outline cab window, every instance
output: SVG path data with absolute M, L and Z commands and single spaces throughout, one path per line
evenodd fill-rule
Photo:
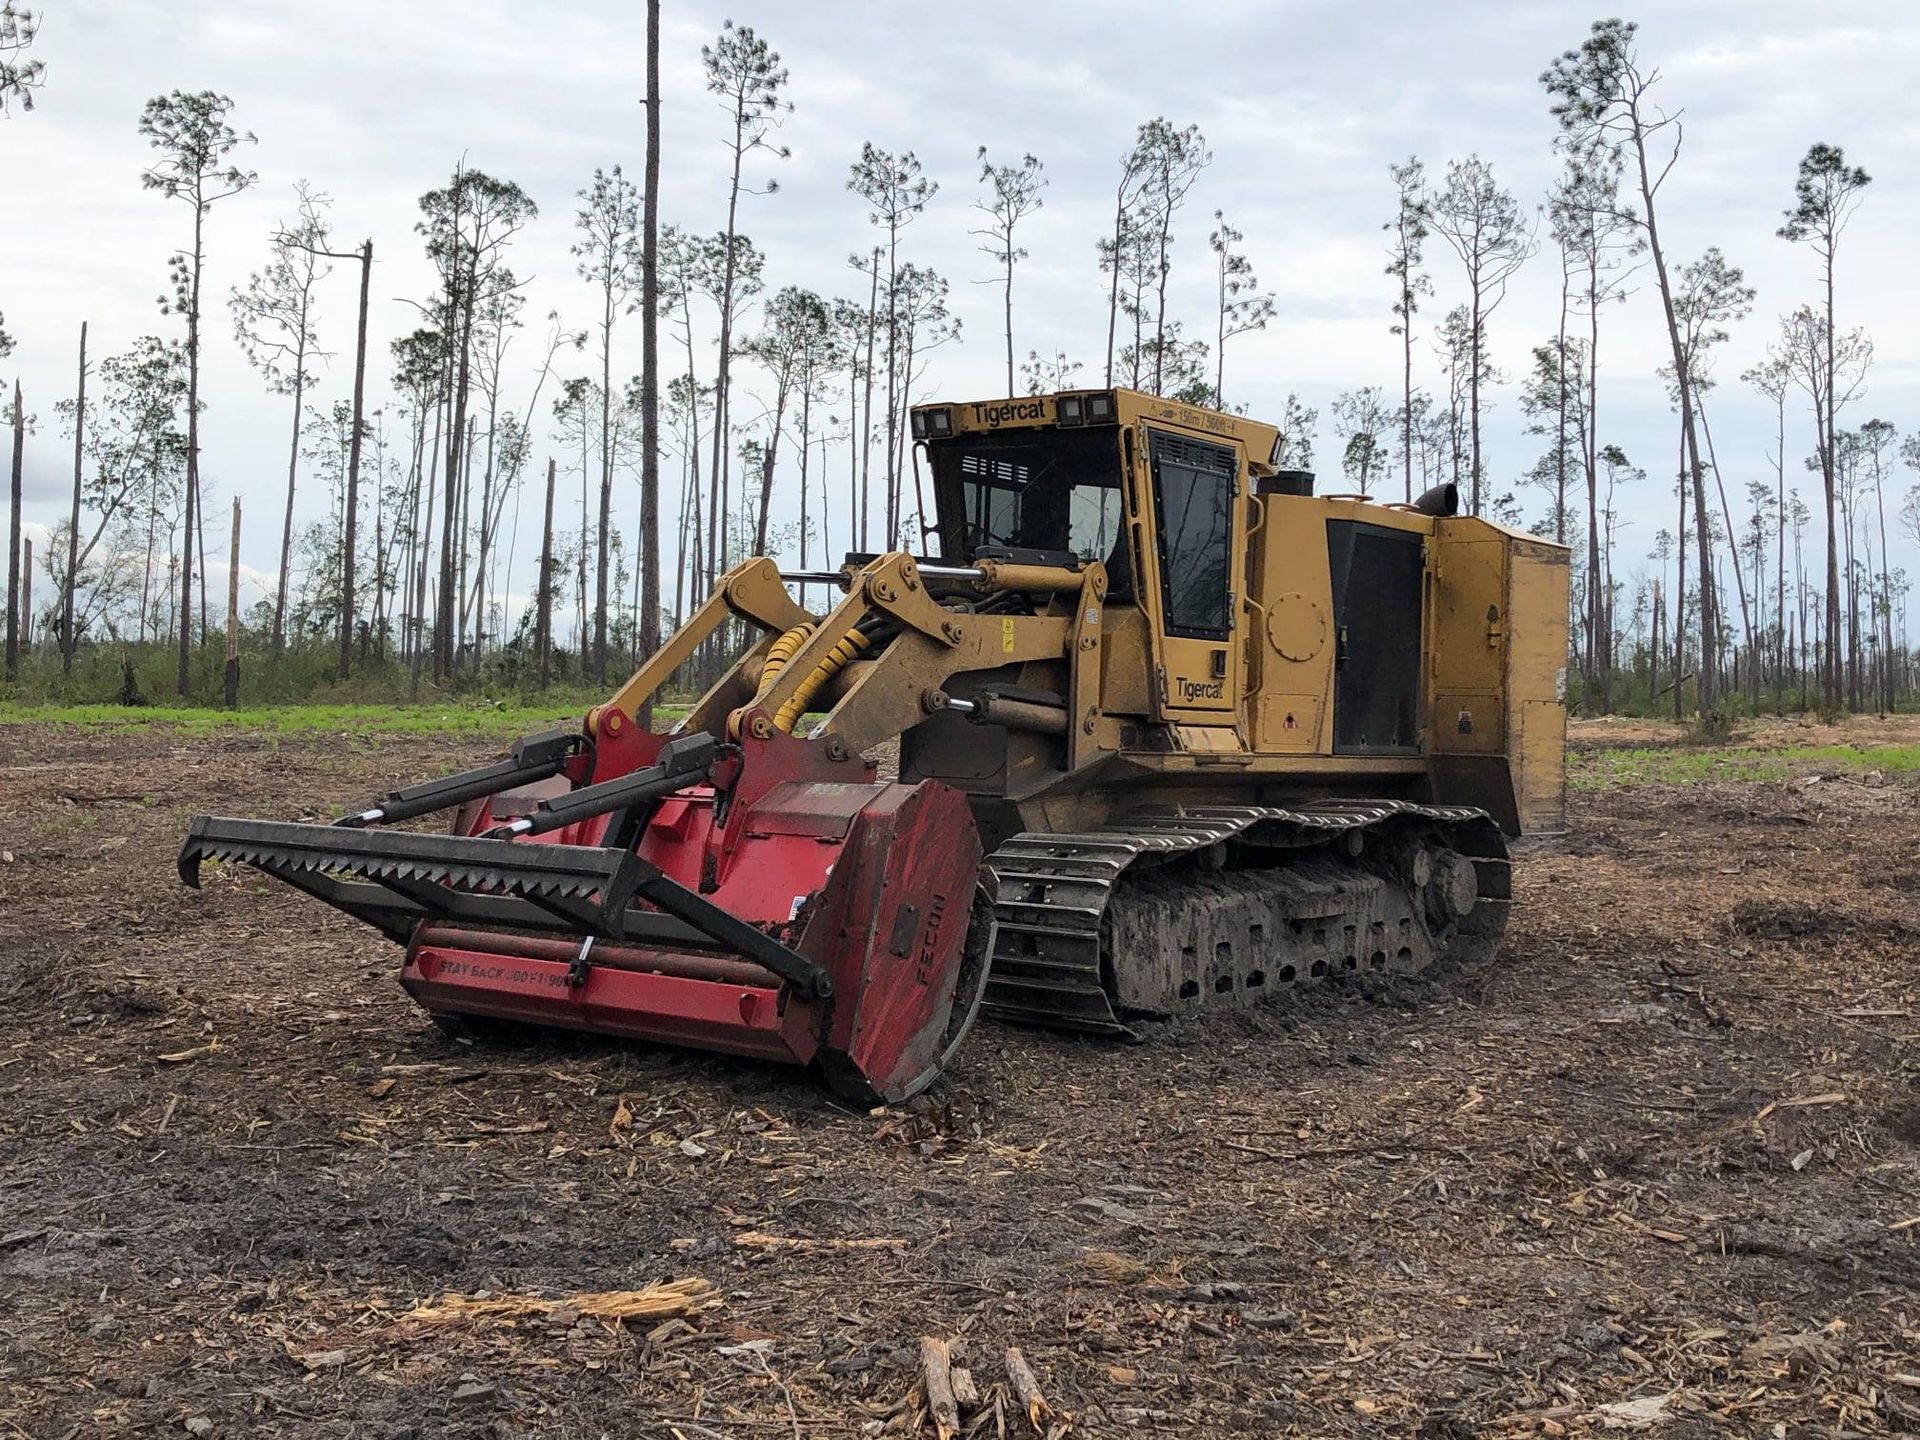
M 1108 561 L 1124 534 L 1119 449 L 1116 429 L 1105 427 L 1080 431 L 1030 430 L 961 435 L 928 445 L 944 557 L 969 562 L 983 549 L 1006 548 L 1045 552 L 1084 561 Z
M 1183 637 L 1224 639 L 1230 632 L 1232 597 L 1231 533 L 1232 508 L 1237 488 L 1238 456 L 1233 448 L 1159 432 L 1150 433 L 1149 450 L 1160 552 L 1162 601 L 1167 633 Z

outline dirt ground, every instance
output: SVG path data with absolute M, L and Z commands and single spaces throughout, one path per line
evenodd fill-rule
M 975 1434 L 1031 1434 L 1003 1392 L 1005 1346 L 1018 1345 L 1073 1434 L 1467 1437 L 1652 1429 L 1663 1435 L 1817 1436 L 1920 1432 L 1920 850 L 1912 787 L 1877 778 L 1581 792 L 1570 837 L 1527 845 L 1517 863 L 1518 915 L 1496 960 L 1382 993 L 1340 988 L 1111 1046 L 984 1025 L 937 1101 L 901 1113 L 849 1113 L 799 1075 L 745 1062 L 554 1035 L 495 1049 L 448 1041 L 402 996 L 385 942 L 259 875 L 223 870 L 197 895 L 178 885 L 172 857 L 192 812 L 324 817 L 395 783 L 479 760 L 479 748 L 409 738 L 97 735 L 13 725 L 0 742 L 0 1432 L 17 1436 L 752 1437 L 934 1434 L 918 1408 L 916 1337 L 956 1336 L 986 1397 Z M 653 1315 L 624 1322 L 595 1313 L 656 1281 Z

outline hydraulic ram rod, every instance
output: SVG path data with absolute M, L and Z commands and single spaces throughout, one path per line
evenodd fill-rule
M 486 838 L 499 839 L 542 833 L 672 793 L 706 778 L 719 750 L 713 736 L 702 733 L 677 738 L 663 747 L 657 764 L 598 784 L 587 786 L 540 801 L 529 816 L 517 818 L 486 831 Z
M 555 730 L 532 735 L 515 742 L 507 759 L 485 767 L 440 778 L 390 792 L 383 801 L 368 810 L 334 820 L 336 826 L 358 828 L 400 822 L 487 796 L 512 786 L 543 780 L 559 773 L 567 760 L 580 751 L 584 738 L 577 732 Z

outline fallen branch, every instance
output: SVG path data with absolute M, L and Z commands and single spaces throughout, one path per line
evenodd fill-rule
M 934 1337 L 922 1336 L 919 1343 L 922 1378 L 927 1404 L 935 1424 L 938 1440 L 953 1440 L 959 1433 L 959 1411 L 953 1385 L 950 1348 L 945 1341 Z
M 1758 1124 L 1780 1109 L 1823 1107 L 1848 1103 L 1848 1096 L 1843 1092 L 1835 1091 L 1814 1095 L 1794 1097 L 1770 1102 L 1753 1116 L 1753 1123 Z
M 1017 1347 L 1008 1347 L 1004 1357 L 1009 1379 L 1016 1397 L 1024 1408 L 1030 1426 L 1037 1432 L 1044 1432 L 1047 1422 L 1057 1414 L 1044 1397 L 1034 1373 Z
M 852 1251 L 887 1250 L 904 1250 L 909 1243 L 902 1238 L 880 1237 L 852 1239 L 814 1239 L 781 1236 L 755 1231 L 745 1231 L 734 1236 L 734 1244 L 742 1249 L 803 1254 L 838 1253 Z
M 651 1320 L 697 1312 L 713 1304 L 711 1284 L 702 1278 L 691 1277 L 681 1280 L 650 1285 L 640 1290 L 581 1293 L 557 1300 L 527 1295 L 474 1297 L 458 1294 L 445 1295 L 438 1303 L 418 1306 L 401 1318 L 431 1323 L 451 1323 L 468 1320 L 510 1320 L 567 1311 L 584 1316 L 616 1321 Z

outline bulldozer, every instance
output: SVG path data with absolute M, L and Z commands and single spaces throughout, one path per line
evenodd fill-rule
M 188 886 L 208 859 L 251 865 L 376 928 L 405 949 L 400 983 L 451 1033 L 522 1021 L 798 1064 L 862 1103 L 903 1101 L 941 1076 L 980 1015 L 1088 1034 L 1132 1038 L 1145 1020 L 1255 1002 L 1325 977 L 1397 976 L 1493 952 L 1512 903 L 1507 836 L 1562 829 L 1569 557 L 1565 547 L 1464 514 L 1451 484 L 1403 505 L 1315 492 L 1313 475 L 1287 465 L 1289 438 L 1273 425 L 1122 388 L 911 407 L 911 456 L 925 552 L 850 553 L 839 570 L 784 571 L 767 556 L 734 564 L 692 616 L 578 727 L 526 737 L 497 764 L 403 788 L 330 824 L 197 816 L 178 859 Z M 641 722 L 677 670 L 731 634 L 741 653 L 663 734 Z M 436 831 L 406 823 L 451 810 Z

